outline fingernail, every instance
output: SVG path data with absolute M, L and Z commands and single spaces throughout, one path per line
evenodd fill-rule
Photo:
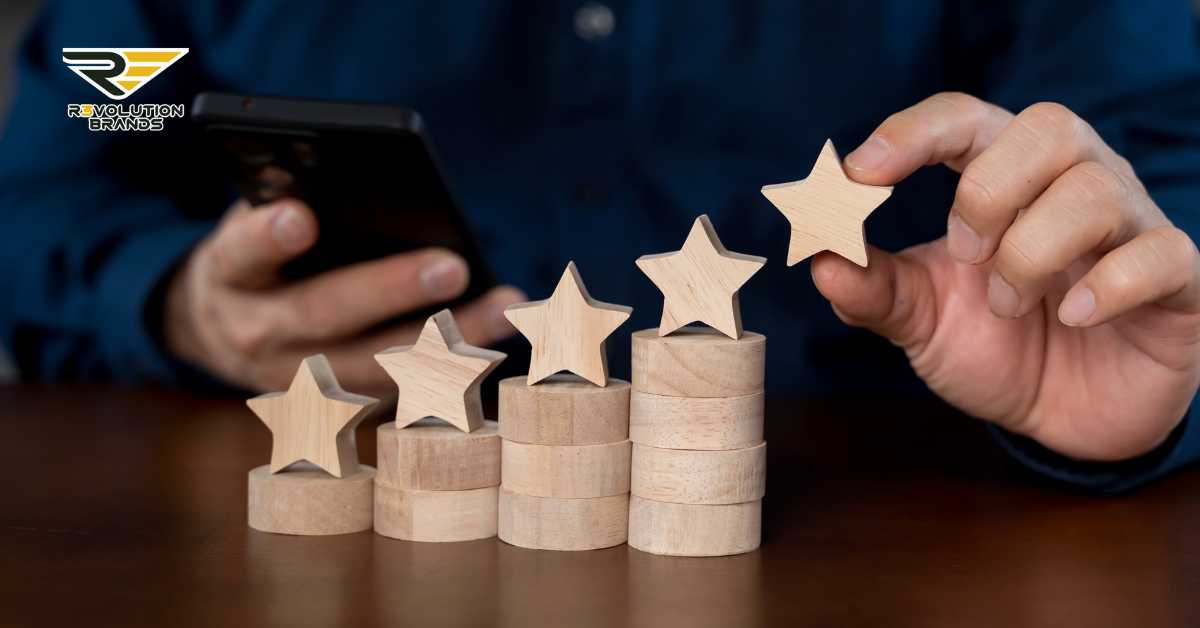
M 993 272 L 989 280 L 988 297 L 993 312 L 999 316 L 1010 318 L 1014 317 L 1018 310 L 1020 299 L 1018 294 L 1012 286 L 997 272 Z
M 495 338 L 504 338 L 514 333 L 515 329 L 503 313 L 511 305 L 527 301 L 528 297 L 517 288 L 499 288 L 491 297 L 491 303 L 490 322 L 491 332 Z
M 849 168 L 855 170 L 869 170 L 877 168 L 883 164 L 891 154 L 892 149 L 886 140 L 878 136 L 872 135 L 860 146 L 848 155 L 845 159 L 845 165 Z
M 1096 309 L 1095 295 L 1091 289 L 1086 287 L 1082 287 L 1069 291 L 1059 307 L 1059 318 L 1062 323 L 1069 326 L 1077 326 L 1086 322 L 1094 313 Z
M 272 223 L 272 234 L 279 246 L 286 251 L 293 251 L 304 247 L 308 243 L 309 233 L 298 209 L 289 206 L 282 209 L 275 217 Z
M 980 253 L 982 243 L 980 237 L 970 226 L 966 224 L 956 212 L 952 212 L 948 220 L 947 233 L 947 248 L 952 257 L 963 263 L 975 263 Z
M 465 287 L 466 270 L 463 262 L 455 257 L 439 257 L 425 266 L 419 273 L 419 280 L 424 290 L 433 298 L 452 298 L 461 292 Z

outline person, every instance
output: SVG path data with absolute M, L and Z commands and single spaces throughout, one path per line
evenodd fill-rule
M 158 380 L 198 386 L 207 379 L 250 390 L 281 388 L 303 355 L 324 350 L 348 389 L 387 381 L 370 354 L 411 340 L 420 321 L 378 327 L 377 323 L 457 296 L 469 271 L 453 253 L 435 249 L 406 252 L 289 284 L 274 272 L 321 237 L 311 209 L 289 198 L 253 210 L 237 200 L 187 124 L 170 120 L 164 132 L 92 132 L 64 115 L 67 104 L 97 102 L 97 93 L 60 62 L 63 47 L 186 46 L 191 51 L 129 102 L 183 103 L 202 90 L 404 104 L 421 112 L 496 275 L 509 282 L 456 312 L 467 341 L 486 346 L 513 334 L 501 313 L 509 304 L 549 293 L 567 260 L 574 258 L 594 296 L 636 306 L 632 329 L 656 325 L 660 296 L 632 264 L 639 254 L 677 249 L 695 215 L 708 212 L 729 249 L 768 256 L 771 262 L 742 292 L 746 324 L 771 336 L 768 383 L 772 390 L 881 395 L 925 389 L 994 426 L 999 443 L 1032 468 L 1094 491 L 1122 492 L 1200 457 L 1200 420 L 1192 409 L 1200 378 L 1200 262 L 1194 242 L 1200 223 L 1200 63 L 1195 20 L 1185 0 L 1147 4 L 1131 0 L 981 3 L 850 0 L 834 3 L 495 2 L 186 3 L 122 0 L 101 7 L 78 1 L 53 2 L 34 24 L 20 49 L 17 95 L 0 148 L 2 258 L 0 336 L 27 379 Z M 846 149 L 845 170 L 857 182 L 897 187 L 867 223 L 870 264 L 864 269 L 827 252 L 811 260 L 811 275 L 783 265 L 788 224 L 757 191 L 764 184 L 803 178 L 827 136 Z M 628 345 L 617 336 L 609 344 L 615 373 L 628 363 Z

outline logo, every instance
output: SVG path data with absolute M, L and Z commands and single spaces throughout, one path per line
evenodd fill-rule
M 189 48 L 63 48 L 62 59 L 69 69 L 112 100 L 123 100 L 133 94 L 185 55 Z M 163 131 L 165 118 L 181 118 L 185 116 L 184 104 L 67 104 L 68 118 L 85 118 L 90 131 Z
M 94 48 L 63 48 L 63 60 L 70 69 L 108 97 L 115 100 L 122 100 L 131 95 L 187 53 L 188 48 L 138 48 L 116 49 Z

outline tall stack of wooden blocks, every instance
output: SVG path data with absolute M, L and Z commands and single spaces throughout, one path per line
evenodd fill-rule
M 630 436 L 633 440 L 629 545 L 654 554 L 693 556 L 731 555 L 751 551 L 759 546 L 761 530 L 761 501 L 765 493 L 764 391 L 765 336 L 748 332 L 736 341 L 708 329 L 688 328 L 660 338 L 655 330 L 644 330 L 633 334 L 633 387 L 630 412 Z
M 521 547 L 557 550 L 587 550 L 613 546 L 626 542 L 630 475 L 631 444 L 628 439 L 630 383 L 610 378 L 604 388 L 570 375 L 557 375 L 530 387 L 521 376 L 500 381 L 499 411 L 502 442 L 502 474 L 498 530 L 500 539 Z
M 590 297 L 573 263 L 569 263 L 550 299 L 511 306 L 505 315 L 532 344 L 530 369 L 527 378 L 508 378 L 499 383 L 499 412 L 502 441 L 502 483 L 499 499 L 499 538 L 507 543 L 527 548 L 571 551 L 605 548 L 626 542 L 627 533 L 631 445 L 628 436 L 630 384 L 608 378 L 604 340 L 629 317 L 632 308 L 599 302 Z M 556 375 L 567 370 L 575 375 Z
M 633 442 L 629 534 L 629 545 L 650 553 L 686 556 L 712 556 L 744 553 L 759 547 L 761 536 L 761 501 L 765 492 L 764 392 L 765 364 L 765 336 L 742 330 L 738 291 L 766 262 L 765 258 L 730 252 L 724 248 L 707 216 L 699 216 L 680 251 L 643 256 L 636 264 L 665 295 L 660 328 L 635 332 L 632 341 L 632 381 L 630 438 Z M 710 327 L 685 327 L 699 321 Z

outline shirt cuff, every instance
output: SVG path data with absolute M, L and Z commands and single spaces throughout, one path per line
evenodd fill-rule
M 1200 456 L 1200 419 L 1196 415 L 1196 404 L 1192 405 L 1180 423 L 1162 444 L 1152 451 L 1132 459 L 1114 462 L 1080 461 L 1055 453 L 1029 438 L 1013 434 L 993 425 L 989 427 L 1001 447 L 1026 467 L 1044 476 L 1082 490 L 1099 494 L 1112 495 L 1128 492 L 1197 460 Z
M 161 303 L 166 281 L 196 243 L 213 228 L 210 222 L 181 221 L 147 227 L 126 239 L 106 263 L 97 288 L 99 314 L 94 324 L 104 327 L 95 336 L 101 339 L 104 359 L 111 367 L 113 380 L 129 382 L 149 379 L 178 384 L 194 384 L 204 380 L 206 376 L 170 355 L 159 338 Z

